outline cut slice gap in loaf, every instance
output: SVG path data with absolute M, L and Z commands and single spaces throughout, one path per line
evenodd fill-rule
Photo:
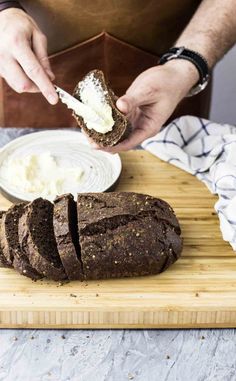
M 54 232 L 57 244 L 57 248 L 64 268 L 69 280 L 83 280 L 83 271 L 81 259 L 80 254 L 80 249 L 77 228 L 77 213 L 76 202 L 71 194 L 66 194 L 60 196 L 55 199 L 54 204 L 53 222 L 54 228 Z

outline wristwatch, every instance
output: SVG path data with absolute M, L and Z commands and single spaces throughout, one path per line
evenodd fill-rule
M 21 9 L 25 11 L 24 9 L 18 1 L 9 0 L 7 1 L 0 0 L 0 12 L 6 9 L 11 8 L 17 8 Z
M 190 91 L 186 96 L 189 97 L 197 94 L 206 88 L 210 78 L 209 69 L 207 61 L 201 54 L 195 51 L 188 49 L 184 47 L 173 47 L 168 50 L 168 52 L 162 55 L 158 63 L 160 66 L 171 60 L 176 59 L 184 59 L 189 61 L 195 66 L 198 71 L 199 75 L 199 81 Z

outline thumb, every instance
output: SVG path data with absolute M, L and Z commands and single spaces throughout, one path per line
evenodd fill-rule
M 134 106 L 132 100 L 128 95 L 124 95 L 117 100 L 116 105 L 119 110 L 123 113 L 125 114 L 129 114 L 132 110 Z
M 146 97 L 144 92 L 138 91 L 132 91 L 132 94 L 131 92 L 127 93 L 123 96 L 118 99 L 116 103 L 117 107 L 121 112 L 125 114 L 129 114 L 133 112 L 136 108 L 145 104 L 146 102 L 147 104 L 147 97 Z

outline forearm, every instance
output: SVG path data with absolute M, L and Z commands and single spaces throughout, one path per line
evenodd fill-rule
M 175 46 L 184 46 L 187 48 L 197 51 L 207 59 L 209 67 L 213 67 L 218 60 L 229 50 L 236 41 L 236 0 L 203 0 L 193 17 L 176 42 Z

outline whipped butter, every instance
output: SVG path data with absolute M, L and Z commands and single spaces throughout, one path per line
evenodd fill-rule
M 65 193 L 68 191 L 68 187 L 77 187 L 80 185 L 83 175 L 83 170 L 80 166 L 73 167 L 72 163 L 67 162 L 63 162 L 55 157 L 48 151 L 37 153 L 25 155 L 27 156 L 12 157 L 8 157 L 4 162 L 1 169 L 1 176 L 15 188 L 22 192 L 32 194 L 36 194 L 46 198 L 53 199 L 57 195 Z
M 87 128 L 92 129 L 100 133 L 104 134 L 112 130 L 115 122 L 112 116 L 112 110 L 111 106 L 107 102 L 106 97 L 107 91 L 104 91 L 99 80 L 94 75 L 94 73 L 90 73 L 90 74 L 86 76 L 84 80 L 79 82 L 80 98 L 83 104 L 89 106 L 95 113 L 95 117 L 91 117 L 91 113 L 87 112 L 79 113 L 83 118 Z

